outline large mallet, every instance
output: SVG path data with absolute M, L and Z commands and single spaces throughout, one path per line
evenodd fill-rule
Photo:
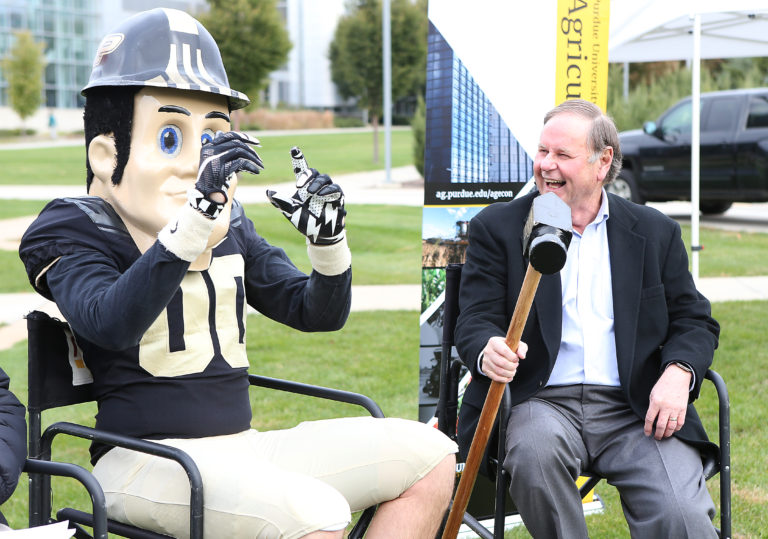
M 523 232 L 525 252 L 529 260 L 527 270 L 507 333 L 505 341 L 511 350 L 516 351 L 542 274 L 552 274 L 558 272 L 565 264 L 568 247 L 572 236 L 571 209 L 554 193 L 548 193 L 535 198 Z M 483 457 L 505 388 L 505 383 L 492 381 L 484 404 L 442 537 L 444 539 L 455 539 L 457 534 L 472 491 L 480 464 Z

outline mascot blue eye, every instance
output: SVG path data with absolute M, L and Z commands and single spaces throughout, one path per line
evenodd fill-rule
M 182 134 L 180 129 L 174 125 L 166 125 L 160 129 L 157 139 L 157 143 L 160 150 L 168 157 L 174 157 L 179 154 L 182 146 Z
M 201 141 L 203 145 L 213 142 L 215 134 L 214 133 L 211 129 L 205 129 L 202 134 L 201 137 Z

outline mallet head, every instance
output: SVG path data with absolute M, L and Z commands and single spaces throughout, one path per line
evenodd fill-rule
M 543 274 L 552 274 L 561 270 L 565 264 L 568 249 L 572 236 L 572 224 L 570 207 L 553 192 L 535 197 L 523 232 L 524 246 L 524 254 L 529 258 L 529 262 L 533 268 Z

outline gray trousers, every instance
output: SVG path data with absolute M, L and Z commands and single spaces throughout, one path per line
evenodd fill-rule
M 633 413 L 619 388 L 589 385 L 547 387 L 534 397 L 512 409 L 507 432 L 504 467 L 511 477 L 510 494 L 529 532 L 536 538 L 584 538 L 588 536 L 579 493 L 574 481 L 582 471 L 594 471 L 619 490 L 623 510 L 633 538 L 695 538 L 718 537 L 712 522 L 716 510 L 706 488 L 700 456 L 696 449 L 673 437 L 658 441 L 644 434 L 642 420 Z

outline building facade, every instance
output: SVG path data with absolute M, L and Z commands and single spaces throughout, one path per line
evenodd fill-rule
M 430 23 L 428 42 L 426 85 L 426 129 L 425 178 L 428 183 L 515 183 L 524 182 L 532 176 L 532 162 L 461 60 L 455 54 L 438 30 Z
M 174 8 L 196 15 L 209 9 L 206 0 L 0 0 L 0 57 L 5 56 L 13 45 L 15 32 L 28 29 L 36 40 L 45 44 L 44 94 L 41 109 L 25 122 L 25 126 L 40 131 L 46 130 L 51 116 L 55 117 L 60 131 L 71 131 L 81 129 L 84 100 L 79 91 L 87 84 L 94 55 L 101 37 L 121 21 L 138 12 L 158 7 Z M 331 80 L 328 52 L 337 21 L 344 12 L 344 0 L 277 0 L 277 7 L 283 17 L 293 45 L 286 64 L 271 74 L 268 87 L 264 93 L 263 103 L 272 107 L 284 106 L 295 108 L 336 109 L 344 104 Z M 0 124 L 6 128 L 21 127 L 19 118 L 9 107 L 6 81 L 0 71 Z
M 345 13 L 345 0 L 278 0 L 277 5 L 283 17 L 293 46 L 286 64 L 271 74 L 269 84 L 264 96 L 264 102 L 272 108 L 283 106 L 294 108 L 333 109 L 345 105 L 344 101 L 339 95 L 331 79 L 331 69 L 329 57 L 329 50 L 338 19 Z
M 82 106 L 83 100 L 79 93 L 89 76 L 94 52 L 98 44 L 99 14 L 96 0 L 0 0 L 0 57 L 6 56 L 15 42 L 15 32 L 29 30 L 36 41 L 44 43 L 44 52 L 47 65 L 44 72 L 44 93 L 43 106 L 49 108 L 74 108 Z M 0 75 L 0 106 L 8 106 L 7 81 Z

